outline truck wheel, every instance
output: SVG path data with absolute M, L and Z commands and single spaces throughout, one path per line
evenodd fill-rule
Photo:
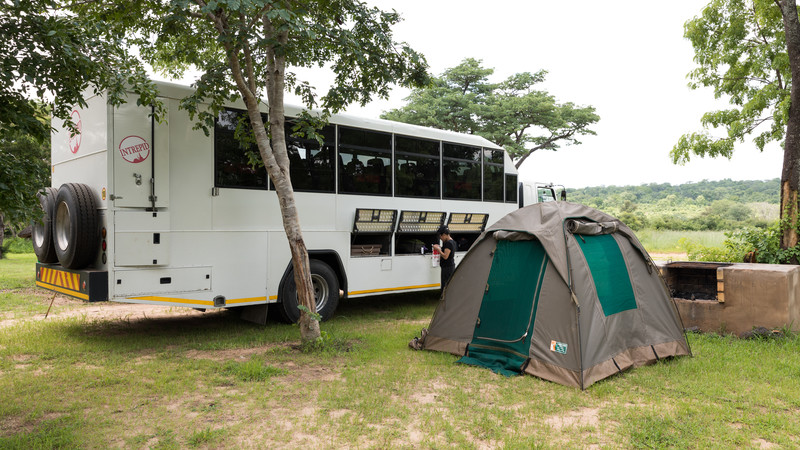
M 35 253 L 39 262 L 44 263 L 56 263 L 58 260 L 55 250 L 52 227 L 57 190 L 51 187 L 43 188 L 43 192 L 37 193 L 43 213 L 41 220 L 34 220 L 32 226 L 32 240 Z
M 66 268 L 75 270 L 83 268 L 92 263 L 98 254 L 100 238 L 99 222 L 99 215 L 97 207 L 97 201 L 91 189 L 86 184 L 68 183 L 61 186 L 56 197 L 53 230 L 55 249 L 59 262 Z
M 339 286 L 338 279 L 335 273 L 328 265 L 321 261 L 311 259 L 310 263 L 311 277 L 315 296 L 317 313 L 321 315 L 321 321 L 329 320 L 333 315 L 338 305 L 339 297 Z M 283 281 L 279 296 L 280 303 L 276 306 L 282 322 L 295 323 L 299 320 L 300 314 L 298 307 L 298 301 L 296 285 L 294 279 L 294 269 L 288 271 Z

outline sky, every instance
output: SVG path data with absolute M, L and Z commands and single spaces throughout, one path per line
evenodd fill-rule
M 678 184 L 706 180 L 762 180 L 780 177 L 783 149 L 775 142 L 760 153 L 752 142 L 737 144 L 733 158 L 704 159 L 693 156 L 691 161 L 682 166 L 671 163 L 669 152 L 683 134 L 702 130 L 700 119 L 705 112 L 728 107 L 724 100 L 716 100 L 711 89 L 690 90 L 686 76 L 694 67 L 692 46 L 683 36 L 683 24 L 700 13 L 708 1 L 696 0 L 674 0 L 667 2 L 632 0 L 573 0 L 568 2 L 533 0 L 496 0 L 492 2 L 469 0 L 366 0 L 368 4 L 387 10 L 395 9 L 404 20 L 393 28 L 396 40 L 405 42 L 425 56 L 433 74 L 438 75 L 467 58 L 476 58 L 495 71 L 489 81 L 500 81 L 515 73 L 548 70 L 547 80 L 540 85 L 561 103 L 570 102 L 580 106 L 594 105 L 601 120 L 592 128 L 598 135 L 580 137 L 581 145 L 565 146 L 557 151 L 538 151 L 527 159 L 520 169 L 521 178 L 528 181 L 550 182 L 572 188 L 591 186 L 660 183 Z M 364 107 L 350 106 L 346 113 L 374 119 L 385 111 L 403 106 L 410 90 L 394 87 L 388 100 L 376 100 Z M 325 93 L 332 77 L 320 69 L 298 71 L 299 77 L 315 84 L 318 93 Z M 301 105 L 301 100 L 287 94 L 286 103 Z
M 594 129 L 598 135 L 582 137 L 582 145 L 565 147 L 555 152 L 537 152 L 524 163 L 520 171 L 523 178 L 532 181 L 552 182 L 574 188 L 605 185 L 632 185 L 667 182 L 673 184 L 705 180 L 750 180 L 779 178 L 782 164 L 782 149 L 775 143 L 762 153 L 750 142 L 738 145 L 732 159 L 702 159 L 695 157 L 683 167 L 672 164 L 668 154 L 681 135 L 701 129 L 700 119 L 704 112 L 727 107 L 725 101 L 715 100 L 711 89 L 690 90 L 686 76 L 695 66 L 691 44 L 683 36 L 683 23 L 700 14 L 707 1 L 675 0 L 668 2 L 574 0 L 570 2 L 499 0 L 493 2 L 466 0 L 368 0 L 369 4 L 388 10 L 395 9 L 404 20 L 394 27 L 396 40 L 405 42 L 425 55 L 432 73 L 438 75 L 469 57 L 482 60 L 484 66 L 496 69 L 491 81 L 500 81 L 515 73 L 548 70 L 548 76 L 542 87 L 562 102 L 594 106 L 601 119 Z M 383 111 L 403 106 L 409 90 L 394 88 L 388 101 L 376 101 L 364 107 L 349 107 L 348 113 L 365 117 L 377 117 Z

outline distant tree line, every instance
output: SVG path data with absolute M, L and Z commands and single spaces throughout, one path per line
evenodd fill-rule
M 727 179 L 719 181 L 705 181 L 677 185 L 652 183 L 635 186 L 606 186 L 568 189 L 568 196 L 571 201 L 588 205 L 604 211 L 617 217 L 635 230 L 647 228 L 669 230 L 733 230 L 749 227 L 765 228 L 776 222 L 779 216 L 780 182 L 777 178 L 772 180 L 738 181 Z

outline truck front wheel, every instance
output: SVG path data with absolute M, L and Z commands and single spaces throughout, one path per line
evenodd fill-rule
M 334 271 L 324 262 L 312 259 L 310 263 L 311 276 L 316 304 L 316 312 L 321 315 L 321 321 L 329 320 L 333 315 L 338 305 L 339 299 L 339 286 L 338 279 Z M 281 320 L 288 323 L 295 323 L 299 320 L 300 314 L 296 285 L 294 279 L 294 273 L 293 269 L 286 273 L 279 295 L 280 302 L 277 307 Z

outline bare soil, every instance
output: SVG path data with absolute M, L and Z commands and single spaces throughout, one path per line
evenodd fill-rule
M 220 313 L 219 311 L 209 312 L 188 308 L 110 302 L 88 303 L 78 299 L 57 295 L 53 298 L 45 294 L 41 295 L 43 307 L 42 312 L 22 317 L 9 318 L 0 316 L 0 327 L 9 326 L 24 321 L 41 321 L 53 318 L 86 317 L 87 319 L 104 320 L 117 319 L 129 321 L 135 321 L 156 318 L 195 316 Z M 52 300 L 52 307 L 49 306 Z
M 686 253 L 649 253 L 650 257 L 655 261 L 662 261 L 666 262 L 677 261 L 685 261 L 689 259 Z

